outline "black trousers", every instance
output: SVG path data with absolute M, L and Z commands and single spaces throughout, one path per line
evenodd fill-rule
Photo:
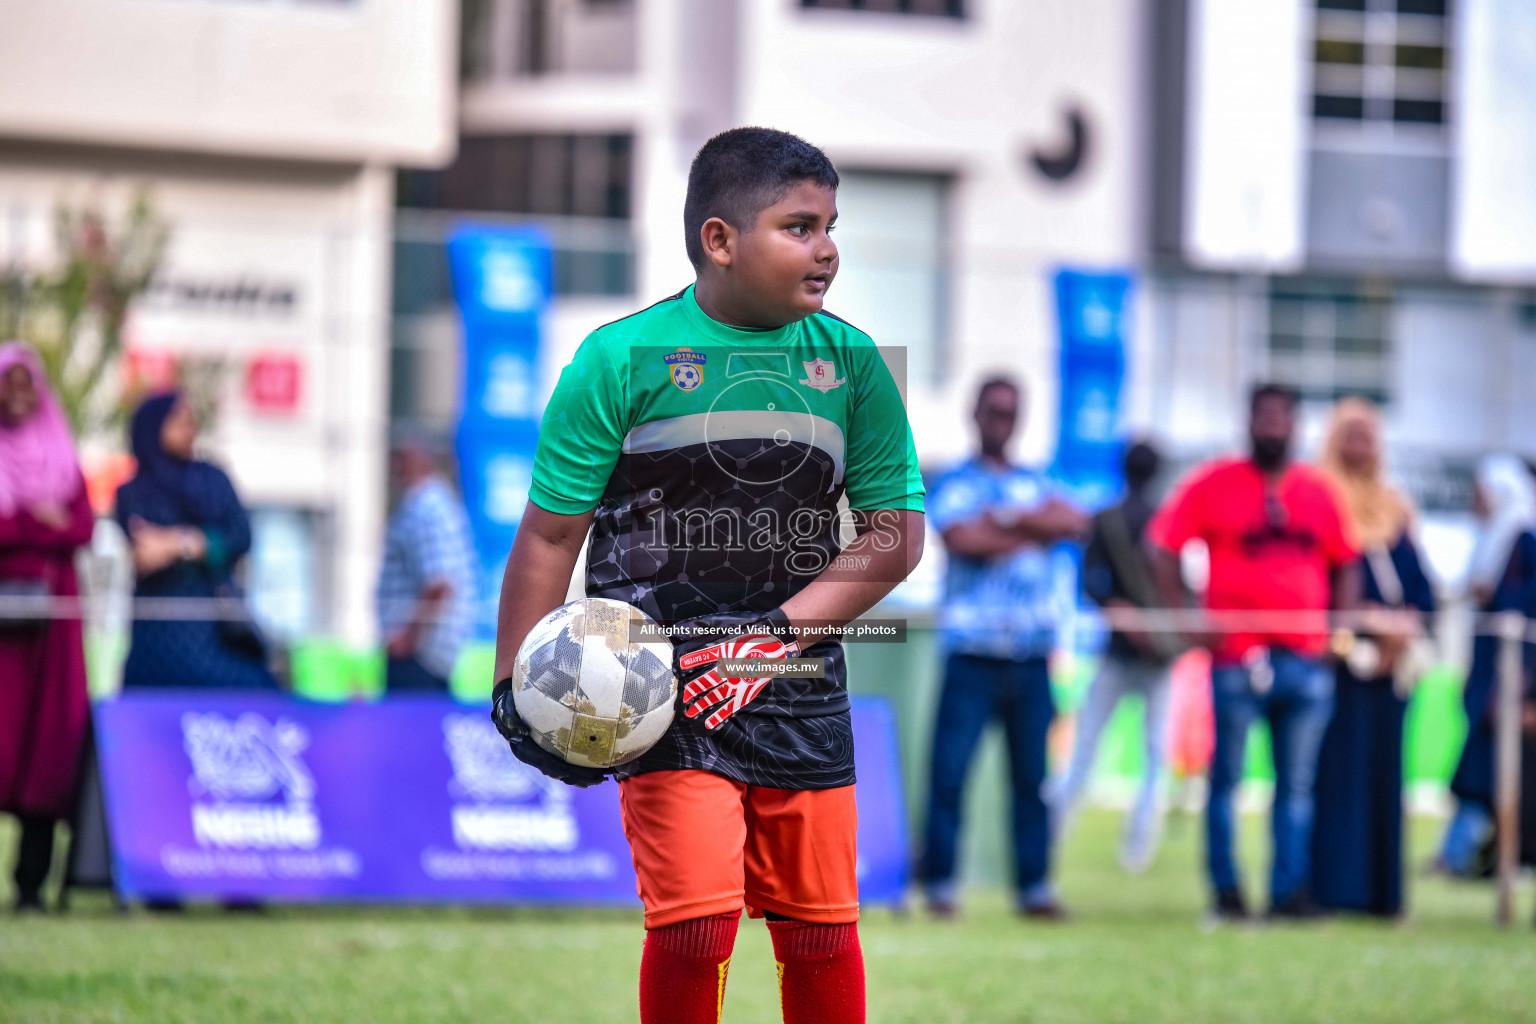
M 39 902 L 42 888 L 52 863 L 56 822 L 50 818 L 22 814 L 17 816 L 21 827 L 18 853 L 14 874 L 18 902 L 22 904 Z

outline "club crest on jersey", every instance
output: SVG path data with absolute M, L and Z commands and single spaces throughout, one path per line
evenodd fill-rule
M 686 392 L 690 392 L 698 388 L 703 382 L 703 365 L 707 360 L 706 356 L 687 347 L 681 347 L 674 353 L 664 356 L 664 361 L 669 365 L 672 382 L 680 389 Z
M 837 378 L 835 374 L 835 364 L 831 361 L 822 359 L 818 357 L 812 361 L 802 361 L 807 375 L 806 379 L 801 379 L 799 383 L 825 393 L 845 383 L 847 378 Z

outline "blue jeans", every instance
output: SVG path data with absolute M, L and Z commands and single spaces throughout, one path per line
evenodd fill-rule
M 1494 820 L 1488 810 L 1478 803 L 1471 801 L 1460 801 L 1445 834 L 1440 857 L 1441 864 L 1453 874 L 1463 877 L 1474 877 L 1478 856 L 1495 827 Z
M 932 774 L 925 844 L 919 875 L 931 892 L 953 885 L 963 790 L 972 757 L 983 730 L 994 716 L 1002 720 L 1007 740 L 1013 788 L 1013 836 L 1016 884 L 1021 903 L 1037 903 L 1049 895 L 1049 815 L 1042 791 L 1047 769 L 1046 736 L 1055 712 L 1044 658 L 1014 661 L 952 653 L 948 659 L 933 741 Z
M 1212 671 L 1215 744 L 1206 814 L 1207 866 L 1212 883 L 1218 891 L 1239 887 L 1239 878 L 1233 857 L 1235 822 L 1232 796 L 1242 776 L 1246 736 L 1255 718 L 1261 713 L 1270 725 L 1276 781 L 1272 811 L 1273 856 L 1270 886 L 1271 906 L 1278 906 L 1310 885 L 1310 852 L 1314 807 L 1313 790 L 1321 743 L 1333 711 L 1334 673 L 1330 667 L 1284 649 L 1272 648 L 1269 655 L 1274 677 L 1267 694 L 1254 693 L 1248 670 L 1242 666 L 1219 666 Z

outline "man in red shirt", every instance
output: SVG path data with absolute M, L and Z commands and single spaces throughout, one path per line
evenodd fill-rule
M 1216 741 L 1206 814 L 1207 866 L 1216 895 L 1215 915 L 1237 921 L 1248 916 L 1232 852 L 1234 827 L 1232 796 L 1242 774 L 1246 733 L 1260 713 L 1270 724 L 1276 780 L 1272 824 L 1271 916 L 1308 918 L 1317 912 L 1309 894 L 1313 788 L 1321 739 L 1332 714 L 1334 671 L 1329 661 L 1329 610 L 1349 610 L 1359 598 L 1358 547 L 1331 487 L 1316 469 L 1289 461 L 1298 399 L 1290 389 L 1268 384 L 1252 392 L 1249 458 L 1216 460 L 1195 470 L 1147 527 L 1160 587 L 1170 607 L 1183 603 L 1177 555 L 1188 542 L 1200 538 L 1209 548 L 1210 579 L 1205 596 L 1209 628 L 1196 641 L 1211 648 Z

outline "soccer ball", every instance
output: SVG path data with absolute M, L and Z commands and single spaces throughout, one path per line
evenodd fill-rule
M 660 739 L 672 722 L 677 684 L 672 668 L 672 644 L 665 640 L 638 642 L 631 639 L 631 629 L 652 621 L 644 613 L 622 602 L 603 598 L 589 598 L 570 602 L 547 615 L 530 632 L 519 650 L 511 683 L 514 704 L 539 746 L 573 764 L 603 768 L 615 767 L 638 758 Z

